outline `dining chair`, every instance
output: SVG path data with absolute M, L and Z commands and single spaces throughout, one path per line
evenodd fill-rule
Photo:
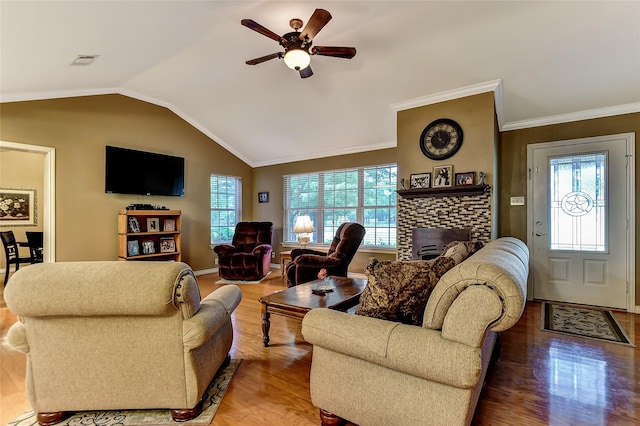
M 43 232 L 39 231 L 25 231 L 27 242 L 30 251 L 31 261 L 32 264 L 37 263 L 43 263 Z
M 13 231 L 1 231 L 0 235 L 4 248 L 6 261 L 5 264 L 5 272 L 4 285 L 6 285 L 9 277 L 10 267 L 11 263 L 15 265 L 15 271 L 19 270 L 20 263 L 31 263 L 31 257 L 20 257 L 19 252 L 19 245 L 15 238 Z

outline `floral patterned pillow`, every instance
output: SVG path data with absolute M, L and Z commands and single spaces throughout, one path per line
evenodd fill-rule
M 424 312 L 429 295 L 443 274 L 455 265 L 454 259 L 442 256 L 431 260 L 403 261 L 380 261 L 374 258 L 369 259 L 365 272 L 368 278 L 368 283 L 363 292 L 360 299 L 360 304 L 356 310 L 355 314 L 415 325 L 422 325 Z

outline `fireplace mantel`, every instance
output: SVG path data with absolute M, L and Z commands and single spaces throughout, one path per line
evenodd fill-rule
M 397 193 L 402 197 L 406 199 L 438 197 L 453 196 L 457 196 L 480 195 L 489 191 L 492 186 L 484 184 L 486 185 L 469 185 L 438 188 L 417 188 L 405 190 L 397 190 Z

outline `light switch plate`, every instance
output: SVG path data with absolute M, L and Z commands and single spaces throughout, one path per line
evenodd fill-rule
M 525 197 L 523 196 L 518 196 L 514 197 L 510 197 L 510 205 L 513 206 L 518 206 L 525 205 Z

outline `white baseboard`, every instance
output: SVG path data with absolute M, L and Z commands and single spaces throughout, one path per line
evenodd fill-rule
M 211 269 L 206 269 L 194 271 L 194 274 L 197 276 L 208 274 L 216 273 L 218 272 L 218 268 L 209 268 Z

